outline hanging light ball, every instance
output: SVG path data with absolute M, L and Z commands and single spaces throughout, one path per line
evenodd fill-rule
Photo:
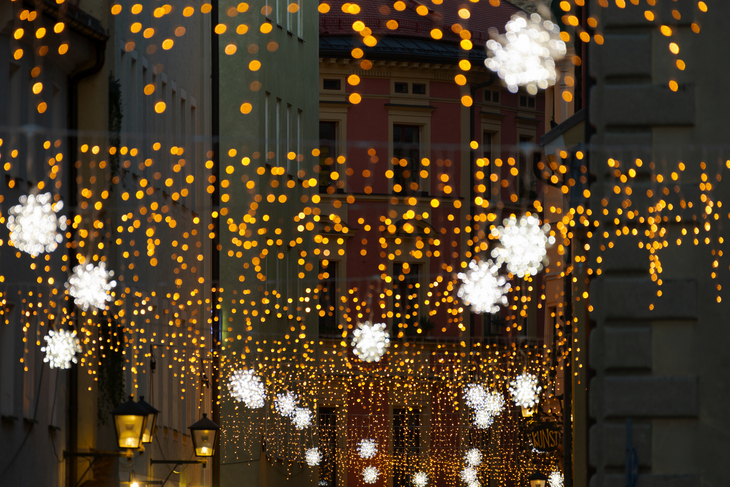
M 412 478 L 412 482 L 415 487 L 424 487 L 428 484 L 429 478 L 426 472 L 418 471 L 413 474 Z
M 285 391 L 287 392 L 277 394 L 275 401 L 275 408 L 276 412 L 285 417 L 291 417 L 294 413 L 299 401 L 298 396 L 294 393 L 290 391 Z
M 66 216 L 56 216 L 63 207 L 63 201 L 54 202 L 51 192 L 38 195 L 24 195 L 19 198 L 19 204 L 12 207 L 8 210 L 8 216 L 6 225 L 10 232 L 10 240 L 15 248 L 27 253 L 34 257 L 41 253 L 54 251 L 63 240 L 62 232 L 67 228 Z
M 505 263 L 509 272 L 521 278 L 527 275 L 536 275 L 548 261 L 546 247 L 555 243 L 555 237 L 549 235 L 550 225 L 546 224 L 541 227 L 539 219 L 534 216 L 524 216 L 519 219 L 519 222 L 514 215 L 503 220 L 503 225 L 493 228 L 491 232 L 494 237 L 499 238 L 502 247 L 495 247 L 491 253 L 497 264 Z
M 248 407 L 254 409 L 263 407 L 265 402 L 265 391 L 264 386 L 259 376 L 251 369 L 240 369 L 234 371 L 229 378 L 228 383 L 229 392 L 237 401 L 242 402 Z
M 504 276 L 498 276 L 499 266 L 494 264 L 491 260 L 477 262 L 472 260 L 466 273 L 458 273 L 457 276 L 462 282 L 457 294 L 465 303 L 470 305 L 473 312 L 478 313 L 498 313 L 500 306 L 508 306 L 508 301 L 506 294 L 510 291 L 511 287 Z
M 49 330 L 48 334 L 44 338 L 46 345 L 40 349 L 45 353 L 44 362 L 49 363 L 50 368 L 70 369 L 72 363 L 77 363 L 77 359 L 75 355 L 82 352 L 79 339 L 76 336 L 76 330 L 58 330 L 60 331 Z
M 469 482 L 467 483 L 467 487 L 481 487 L 481 485 L 479 481 L 477 480 L 473 480 L 475 481 Z
M 377 454 L 378 450 L 376 441 L 372 439 L 364 439 L 359 442 L 357 449 L 359 456 L 364 459 L 371 459 Z
M 553 471 L 548 477 L 548 482 L 550 486 L 551 487 L 563 487 L 564 481 L 564 476 L 561 472 L 557 471 Z
M 528 373 L 524 373 L 519 375 L 510 383 L 509 390 L 512 396 L 514 403 L 519 406 L 525 408 L 533 408 L 539 401 L 539 394 L 542 388 L 538 384 L 538 379 L 533 375 Z
M 502 394 L 496 391 L 489 391 L 486 395 L 486 397 L 481 406 L 481 408 L 487 411 L 490 415 L 494 416 L 498 416 L 504 408 L 505 402 L 504 398 Z
M 318 447 L 314 447 L 306 450 L 305 453 L 305 459 L 307 464 L 312 467 L 319 465 L 322 459 L 322 455 L 320 452 Z
M 477 481 L 478 484 L 478 479 L 477 472 L 475 468 L 470 466 L 468 466 L 460 471 L 460 476 L 463 482 L 470 485 Z
M 487 399 L 487 394 L 483 386 L 479 384 L 474 383 L 470 383 L 464 387 L 464 398 L 467 405 L 468 406 L 474 409 L 481 409 Z
M 479 466 L 482 462 L 482 454 L 478 448 L 470 448 L 466 453 L 464 457 L 465 462 L 468 466 L 473 467 Z
M 557 77 L 555 61 L 563 58 L 567 51 L 566 43 L 560 39 L 560 28 L 549 20 L 545 20 L 535 12 L 528 17 L 523 11 L 513 15 L 505 27 L 506 34 L 500 36 L 495 29 L 490 29 L 491 39 L 486 43 L 490 56 L 484 61 L 487 68 L 496 73 L 503 79 L 510 92 L 516 93 L 520 86 L 525 86 L 528 92 L 534 96 L 539 89 L 546 89 L 556 83 Z
M 483 408 L 475 411 L 474 416 L 474 425 L 481 429 L 487 429 L 493 424 L 494 420 L 494 416 L 488 409 Z
M 364 468 L 362 473 L 363 481 L 368 484 L 372 484 L 376 482 L 378 478 L 380 473 L 378 469 L 373 466 L 369 466 Z
M 294 411 L 291 417 L 292 421 L 298 431 L 309 427 L 312 425 L 313 415 L 311 411 L 306 408 L 297 407 Z
M 99 309 L 104 309 L 107 302 L 111 302 L 112 298 L 110 294 L 111 290 L 116 286 L 116 281 L 110 279 L 114 274 L 112 270 L 107 271 L 105 262 L 100 262 L 96 267 L 92 263 L 82 264 L 74 267 L 73 273 L 68 279 L 65 285 L 70 295 L 75 298 L 74 303 L 85 311 L 92 307 Z
M 386 323 L 377 323 L 371 325 L 368 320 L 364 323 L 359 323 L 357 329 L 354 330 L 352 342 L 353 350 L 354 354 L 361 360 L 368 362 L 377 362 L 383 356 L 390 344 L 389 335 L 386 331 Z

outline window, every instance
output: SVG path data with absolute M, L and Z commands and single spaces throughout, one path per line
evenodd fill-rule
M 335 192 L 334 182 L 331 178 L 331 174 L 334 170 L 335 160 L 337 156 L 337 146 L 338 126 L 337 122 L 331 121 L 320 121 L 320 144 L 319 167 L 319 191 L 331 194 Z
M 519 102 L 519 106 L 523 108 L 535 108 L 535 97 L 527 95 L 520 95 Z
M 393 144 L 394 182 L 393 189 L 395 193 L 401 194 L 410 193 L 419 189 L 419 182 L 420 180 L 418 170 L 420 162 L 420 126 L 408 125 L 393 125 Z
M 421 422 L 420 413 L 419 409 L 395 408 L 393 410 L 392 428 L 393 444 L 393 456 L 395 461 L 399 464 L 405 464 L 419 455 L 420 451 L 420 436 Z M 407 472 L 402 469 L 394 469 L 393 474 L 393 487 L 408 487 L 410 479 L 409 476 L 410 472 Z
M 395 333 L 399 338 L 404 335 L 416 335 L 419 321 L 418 313 L 419 303 L 419 288 L 420 264 L 398 263 L 393 263 L 393 269 L 394 283 Z
M 499 103 L 500 98 L 500 94 L 499 91 L 495 91 L 485 90 L 484 93 L 484 101 L 486 102 L 495 103 Z
M 414 94 L 421 95 L 425 95 L 426 93 L 426 85 L 424 84 L 420 84 L 414 83 L 412 86 L 412 93 Z
M 341 80 L 339 79 L 323 79 L 323 89 L 325 90 L 329 90 L 340 91 L 341 89 Z
M 398 93 L 405 94 L 409 93 L 408 84 L 409 83 L 403 82 L 395 82 L 394 85 L 394 89 L 395 93 Z
M 338 324 L 338 314 L 337 301 L 338 281 L 337 277 L 339 268 L 339 262 L 335 261 L 320 261 L 319 272 L 319 283 L 320 287 L 319 302 L 320 306 L 319 315 L 319 331 L 320 335 L 336 335 L 339 333 Z
M 318 411 L 319 417 L 319 425 L 318 429 L 319 443 L 319 447 L 322 458 L 319 468 L 319 480 L 318 485 L 322 487 L 336 487 L 337 483 L 337 439 L 336 416 L 336 409 L 331 407 L 320 407 Z

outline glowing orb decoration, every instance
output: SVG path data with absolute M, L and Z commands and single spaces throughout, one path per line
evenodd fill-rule
M 311 411 L 305 408 L 297 407 L 293 413 L 291 419 L 297 430 L 301 430 L 307 428 L 312 425 L 313 415 Z
M 429 478 L 426 472 L 420 471 L 414 473 L 412 477 L 412 482 L 415 487 L 424 487 L 428 484 Z
M 552 471 L 548 478 L 548 482 L 550 486 L 551 487 L 563 487 L 564 481 L 564 477 L 562 473 L 558 471 Z
M 548 262 L 546 255 L 546 247 L 555 243 L 555 238 L 549 235 L 550 225 L 546 224 L 541 227 L 539 219 L 533 216 L 523 216 L 518 220 L 513 215 L 503 221 L 503 225 L 493 228 L 491 234 L 500 239 L 501 247 L 495 247 L 490 254 L 496 259 L 497 264 L 505 263 L 509 272 L 521 278 L 527 275 L 534 275 L 543 268 L 543 264 Z
M 478 448 L 471 448 L 465 453 L 464 460 L 467 465 L 471 467 L 476 467 L 482 463 L 482 454 Z
M 477 480 L 473 480 L 475 481 L 469 482 L 467 483 L 467 487 L 481 487 L 481 485 L 479 481 Z
M 322 459 L 322 455 L 320 452 L 318 447 L 314 447 L 306 450 L 305 453 L 305 460 L 308 465 L 312 467 L 319 465 Z
M 248 407 L 254 409 L 263 407 L 265 402 L 265 391 L 264 386 L 259 376 L 252 370 L 239 369 L 234 371 L 229 378 L 228 383 L 229 392 L 237 401 L 242 402 Z
M 474 409 L 480 409 L 483 405 L 487 398 L 487 394 L 484 388 L 479 384 L 471 383 L 464 387 L 464 398 L 467 405 L 468 406 Z
M 519 374 L 510 384 L 509 389 L 515 404 L 524 408 L 533 408 L 539 401 L 539 394 L 542 388 L 538 384 L 538 380 L 534 375 L 527 373 Z
M 468 466 L 461 470 L 460 477 L 464 483 L 468 484 L 472 484 L 478 481 L 477 472 L 475 468 L 471 466 Z
M 491 391 L 486 394 L 486 398 L 481 405 L 481 409 L 485 410 L 493 416 L 498 416 L 504 408 L 505 402 L 504 398 L 502 394 L 496 391 Z
M 528 92 L 534 96 L 539 89 L 546 89 L 557 82 L 557 74 L 555 68 L 555 61 L 563 58 L 567 51 L 565 42 L 560 39 L 560 29 L 556 24 L 534 13 L 529 16 L 520 11 L 505 25 L 505 35 L 498 35 L 495 29 L 490 29 L 491 38 L 487 43 L 489 57 L 485 61 L 485 66 L 503 79 L 510 92 L 516 93 L 520 86 L 525 86 Z
M 57 216 L 57 212 L 63 208 L 63 201 L 54 202 L 51 192 L 39 195 L 24 195 L 19 198 L 19 204 L 12 207 L 8 210 L 8 216 L 6 225 L 10 232 L 10 240 L 15 248 L 27 253 L 34 257 L 41 253 L 54 251 L 63 240 L 62 232 L 67 228 L 65 216 Z
M 487 429 L 492 425 L 494 421 L 494 417 L 492 413 L 485 408 L 475 410 L 474 419 L 474 425 L 481 429 Z
M 472 260 L 466 273 L 458 273 L 458 277 L 462 282 L 457 294 L 466 304 L 470 305 L 473 312 L 478 313 L 498 313 L 500 306 L 508 306 L 507 294 L 511 288 L 505 277 L 498 275 L 499 266 L 495 265 L 491 260 L 477 262 Z
M 377 453 L 377 442 L 372 439 L 364 439 L 359 442 L 357 450 L 360 457 L 364 459 L 370 459 L 374 457 Z
M 378 478 L 380 473 L 378 469 L 373 466 L 369 466 L 364 468 L 362 473 L 363 481 L 368 484 L 372 484 L 376 482 Z
M 50 368 L 70 369 L 72 363 L 77 363 L 77 359 L 75 355 L 82 352 L 79 339 L 76 336 L 76 332 L 71 330 L 62 330 L 58 331 L 50 330 L 48 334 L 44 338 L 46 345 L 40 349 L 45 353 L 44 362 L 49 363 Z
M 285 417 L 291 417 L 294 413 L 297 407 L 299 399 L 296 394 L 290 391 L 285 392 L 277 394 L 275 401 L 275 408 L 276 412 Z
M 100 262 L 97 267 L 91 263 L 74 266 L 73 273 L 65 284 L 69 294 L 73 297 L 76 305 L 82 307 L 85 312 L 91 307 L 99 309 L 104 309 L 107 302 L 111 302 L 112 298 L 110 294 L 111 290 L 116 286 L 116 281 L 110 279 L 114 274 L 112 270 L 107 271 L 105 262 Z
M 358 328 L 354 330 L 352 342 L 353 350 L 354 354 L 361 360 L 368 362 L 377 362 L 383 356 L 390 344 L 389 335 L 385 330 L 387 324 L 383 323 L 370 324 L 370 322 L 358 323 Z

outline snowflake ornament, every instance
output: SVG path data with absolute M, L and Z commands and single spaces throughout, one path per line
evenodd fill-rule
M 111 290 L 117 285 L 116 281 L 110 279 L 114 274 L 112 270 L 107 271 L 105 262 L 100 262 L 97 267 L 91 263 L 74 266 L 73 273 L 68 279 L 65 285 L 69 293 L 74 299 L 74 303 L 85 311 L 92 307 L 99 309 L 105 309 L 106 303 L 112 301 Z
M 467 484 L 473 484 L 474 482 L 478 482 L 477 472 L 474 467 L 468 466 L 461 470 L 460 476 L 463 482 Z
M 505 25 L 505 35 L 499 35 L 494 28 L 490 33 L 493 38 L 486 43 L 490 55 L 485 61 L 486 67 L 500 76 L 504 81 L 510 92 L 516 93 L 520 86 L 525 86 L 528 92 L 534 96 L 539 89 L 546 89 L 556 83 L 557 77 L 555 61 L 563 58 L 567 52 L 566 43 L 560 39 L 560 28 L 554 23 L 533 12 L 529 17 L 523 11 L 513 15 L 511 20 Z
M 486 394 L 485 399 L 481 405 L 481 408 L 485 410 L 493 416 L 498 416 L 504 408 L 505 402 L 504 398 L 502 394 L 496 391 L 491 391 Z
M 523 216 L 518 220 L 513 216 L 503 220 L 503 225 L 492 229 L 491 234 L 499 239 L 502 247 L 495 247 L 491 253 L 497 264 L 506 263 L 507 271 L 521 278 L 527 275 L 536 275 L 548 261 L 546 247 L 555 243 L 555 237 L 549 235 L 550 225 L 546 224 L 541 227 L 539 219 L 534 216 Z
M 487 394 L 484 388 L 479 384 L 471 383 L 464 387 L 464 398 L 467 405 L 468 406 L 474 409 L 480 409 L 483 405 L 487 398 Z
M 420 471 L 414 473 L 412 477 L 412 482 L 415 487 L 424 487 L 428 484 L 429 478 L 426 472 Z
M 383 323 L 370 324 L 367 320 L 365 323 L 359 323 L 358 328 L 354 330 L 352 342 L 353 350 L 354 354 L 361 360 L 368 362 L 377 362 L 383 356 L 390 344 L 389 335 L 385 330 L 387 324 Z
M 364 468 L 362 473 L 363 481 L 368 484 L 372 484 L 376 482 L 378 478 L 380 473 L 378 469 L 373 466 L 369 466 Z
M 58 331 L 50 330 L 44 338 L 46 345 L 40 349 L 45 353 L 44 362 L 49 363 L 50 368 L 70 369 L 72 363 L 77 363 L 77 359 L 75 355 L 82 352 L 79 339 L 76 336 L 76 331 L 72 330 L 62 330 Z
M 35 257 L 43 252 L 52 253 L 63 240 L 63 231 L 67 229 L 66 217 L 55 214 L 63 208 L 63 201 L 54 202 L 51 192 L 38 195 L 24 195 L 19 198 L 19 204 L 9 208 L 6 226 L 10 232 L 10 240 L 14 247 Z
M 377 454 L 378 450 L 376 441 L 372 439 L 364 439 L 359 442 L 357 449 L 359 456 L 364 459 L 371 459 Z
M 494 264 L 491 260 L 477 262 L 472 260 L 466 273 L 458 273 L 457 276 L 462 282 L 457 294 L 465 303 L 470 305 L 473 312 L 478 313 L 497 313 L 500 308 L 500 303 L 503 307 L 508 305 L 508 299 L 506 295 L 512 288 L 505 277 L 498 275 L 499 266 Z
M 510 384 L 509 389 L 515 404 L 527 409 L 534 407 L 539 401 L 539 394 L 542 388 L 538 384 L 538 379 L 534 375 L 527 373 L 519 374 Z
M 292 421 L 298 431 L 309 427 L 312 425 L 313 415 L 311 411 L 305 408 L 297 407 L 294 411 L 291 417 Z
M 287 392 L 277 394 L 274 405 L 277 413 L 284 417 L 291 417 L 294 413 L 297 407 L 299 399 L 296 394 L 290 391 L 285 391 Z
M 550 486 L 551 487 L 563 487 L 564 481 L 564 476 L 561 472 L 557 471 L 552 471 L 548 478 L 548 482 Z
M 473 467 L 479 466 L 482 462 L 482 454 L 478 448 L 470 448 L 466 453 L 464 457 L 464 461 L 468 466 Z
M 494 417 L 492 413 L 486 408 L 482 408 L 475 411 L 474 418 L 474 425 L 481 429 L 487 429 L 492 425 L 494 421 Z
M 265 391 L 264 386 L 259 376 L 251 369 L 240 369 L 234 371 L 229 378 L 228 384 L 229 392 L 237 401 L 242 402 L 248 407 L 254 409 L 263 407 L 265 402 Z
M 481 487 L 481 485 L 478 479 L 467 483 L 467 487 Z
M 322 459 L 322 455 L 320 452 L 318 447 L 314 447 L 306 450 L 305 453 L 305 460 L 308 465 L 312 467 L 319 465 Z

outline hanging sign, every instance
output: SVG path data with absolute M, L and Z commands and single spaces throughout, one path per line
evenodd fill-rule
M 528 428 L 527 434 L 533 447 L 542 452 L 549 452 L 558 449 L 561 444 L 562 431 L 555 422 L 548 421 L 535 423 Z

